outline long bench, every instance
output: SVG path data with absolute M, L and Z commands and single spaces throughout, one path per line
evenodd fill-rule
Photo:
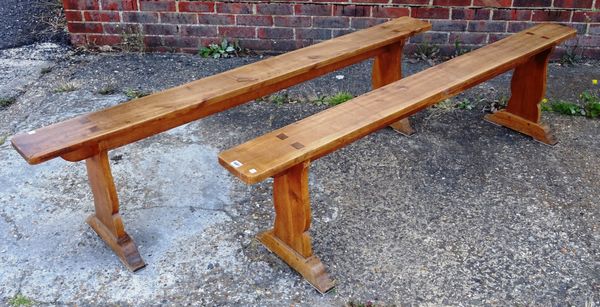
M 308 184 L 310 162 L 351 143 L 390 124 L 503 73 L 514 69 L 511 85 L 512 95 L 505 110 L 486 116 L 486 120 L 519 131 L 547 144 L 555 143 L 546 126 L 540 124 L 540 102 L 545 94 L 547 66 L 551 53 L 557 44 L 575 35 L 576 30 L 556 24 L 543 24 L 519 33 L 406 78 L 392 83 L 342 104 L 319 113 L 220 153 L 219 163 L 247 184 L 254 184 L 274 176 L 273 198 L 276 215 L 273 229 L 262 233 L 257 237 L 270 250 L 280 257 L 299 273 L 319 291 L 324 292 L 335 286 L 323 264 L 313 253 L 308 232 L 311 220 Z
M 403 17 L 373 27 L 342 36 L 331 40 L 247 65 L 109 108 L 80 116 L 36 130 L 16 135 L 12 139 L 12 145 L 29 164 L 37 164 L 59 157 L 72 162 L 85 160 L 90 184 L 94 196 L 95 212 L 86 221 L 114 251 L 132 272 L 145 266 L 134 242 L 125 231 L 119 209 L 119 203 L 108 157 L 108 151 L 241 104 L 302 82 L 373 57 L 373 83 L 376 88 L 385 82 L 397 80 L 401 77 L 400 60 L 405 39 L 431 28 L 430 23 L 407 17 Z M 399 129 L 410 127 L 406 120 L 390 124 Z

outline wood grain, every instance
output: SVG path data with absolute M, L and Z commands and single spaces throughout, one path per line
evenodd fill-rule
M 121 216 L 119 213 L 119 202 L 109 164 L 107 151 L 103 151 L 98 154 L 87 159 L 86 164 L 89 182 L 94 197 L 95 213 L 90 216 L 87 220 L 88 223 L 105 242 L 116 253 L 127 268 L 133 271 L 143 268 L 145 264 L 141 257 L 135 244 L 131 238 L 125 231 Z
M 116 148 L 249 101 L 369 58 L 381 53 L 386 46 L 400 42 L 413 35 L 431 29 L 430 23 L 407 17 L 402 17 L 377 26 L 352 33 L 308 47 L 270 58 L 151 95 L 96 112 L 84 115 L 27 133 L 15 135 L 12 139 L 12 146 L 31 164 L 37 164 L 60 156 L 69 161 L 78 161 L 89 157 L 101 151 Z
M 330 279 L 325 267 L 317 257 L 313 255 L 310 236 L 308 232 L 311 221 L 311 212 L 308 187 L 309 161 L 295 166 L 274 178 L 273 191 L 274 206 L 276 212 L 274 228 L 259 235 L 258 239 L 271 251 L 276 254 L 297 271 L 320 292 L 324 293 L 334 287 L 334 282 Z
M 385 48 L 385 51 L 375 57 L 373 65 L 372 76 L 372 88 L 376 89 L 402 79 L 402 55 L 404 44 L 404 42 L 400 42 Z M 404 118 L 390 125 L 394 130 L 406 136 L 410 136 L 414 133 L 414 129 L 411 126 L 408 118 Z
M 219 162 L 232 173 L 247 183 L 252 184 L 283 172 L 293 166 L 306 161 L 311 161 L 410 115 L 416 112 L 530 61 L 530 58 L 552 49 L 557 44 L 575 35 L 576 30 L 557 24 L 542 24 L 494 43 L 373 91 L 349 101 L 225 151 L 219 155 Z M 284 141 L 276 137 L 282 133 L 288 136 Z M 303 144 L 299 149 L 290 145 L 294 143 Z M 232 166 L 232 161 L 238 161 L 240 166 Z

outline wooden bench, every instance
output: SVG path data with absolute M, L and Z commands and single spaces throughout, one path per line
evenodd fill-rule
M 514 69 L 511 86 L 512 94 L 506 109 L 487 116 L 486 120 L 517 130 L 547 144 L 555 143 L 547 128 L 540 124 L 540 102 L 545 94 L 547 64 L 551 53 L 557 44 L 575 35 L 576 31 L 570 28 L 554 24 L 544 24 L 535 27 L 378 89 L 347 102 L 314 115 L 223 152 L 219 156 L 219 161 L 225 168 L 248 184 L 257 183 L 274 176 L 273 196 L 276 215 L 273 229 L 260 234 L 258 238 L 268 249 L 275 253 L 296 270 L 319 291 L 324 292 L 332 288 L 334 284 L 326 271 L 325 267 L 313 253 L 308 232 L 311 220 L 308 185 L 308 176 L 310 162 L 401 119 L 507 71 Z
M 107 151 L 111 150 L 221 111 L 375 56 L 373 71 L 376 84 L 400 78 L 400 60 L 404 41 L 412 35 L 431 29 L 430 23 L 407 17 L 403 17 L 366 29 L 311 46 L 205 78 L 155 94 L 29 132 L 12 137 L 12 144 L 28 163 L 35 164 L 59 157 L 72 162 L 86 160 L 89 182 L 94 196 L 95 212 L 87 219 L 88 223 L 113 250 L 130 270 L 134 271 L 145 266 L 134 242 L 125 231 L 119 211 L 119 203 L 110 168 Z M 407 125 L 406 120 L 396 124 L 402 127 Z

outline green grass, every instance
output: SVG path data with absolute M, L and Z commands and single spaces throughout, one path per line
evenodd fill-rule
M 6 108 L 16 102 L 16 99 L 13 97 L 10 97 L 6 98 L 0 98 L 0 109 L 2 109 Z
M 34 303 L 34 301 L 26 297 L 21 294 L 18 294 L 10 300 L 9 301 L 9 305 L 14 307 L 21 306 L 32 306 Z
M 57 93 L 71 92 L 77 90 L 78 88 L 76 84 L 72 82 L 64 82 L 54 89 L 54 92 Z
M 136 99 L 150 95 L 152 93 L 144 91 L 135 89 L 126 89 L 124 93 L 129 99 L 129 100 Z
M 325 103 L 328 105 L 333 106 L 341 104 L 354 98 L 354 97 L 351 93 L 347 92 L 340 92 L 328 97 L 324 99 Z
M 101 88 L 97 93 L 101 95 L 111 95 L 116 93 L 117 92 L 117 88 L 114 85 L 110 84 Z

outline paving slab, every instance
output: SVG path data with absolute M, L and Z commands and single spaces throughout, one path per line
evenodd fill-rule
M 335 290 L 322 296 L 278 258 L 263 248 L 253 236 L 272 225 L 271 181 L 248 187 L 217 165 L 218 152 L 328 108 L 305 101 L 346 90 L 356 95 L 369 90 L 370 63 L 359 64 L 283 92 L 293 103 L 254 102 L 112 151 L 110 156 L 126 229 L 137 243 L 148 267 L 131 274 L 83 221 L 94 209 L 83 163 L 69 163 L 59 159 L 29 167 L 9 144 L 11 135 L 126 101 L 130 91 L 157 91 L 261 59 L 257 57 L 216 60 L 176 54 L 80 54 L 64 48 L 65 57 L 36 58 L 53 68 L 48 74 L 34 74 L 42 66 L 35 62 L 13 71 L 13 78 L 1 78 L 0 88 L 7 88 L 14 78 L 27 83 L 14 104 L 0 112 L 0 135 L 9 136 L 0 149 L 0 304 L 6 304 L 19 294 L 40 305 L 180 305 L 337 306 L 353 303 L 436 305 L 557 305 L 591 306 L 600 304 L 600 137 L 600 120 L 544 113 L 543 120 L 551 126 L 561 143 L 551 148 L 515 132 L 483 122 L 484 108 L 508 94 L 510 75 L 503 75 L 456 98 L 476 102 L 472 110 L 441 108 L 424 110 L 413 118 L 417 134 L 407 139 L 386 128 L 312 163 L 310 178 L 314 249 L 337 281 Z M 574 100 L 581 91 L 592 88 L 591 79 L 600 79 L 597 61 L 566 67 L 554 64 L 550 66 L 548 97 Z M 406 62 L 405 70 L 408 75 L 428 67 L 425 63 Z M 27 56 L 22 51 L 0 55 L 0 63 Z M 65 93 L 56 90 L 67 82 L 77 89 Z M 109 96 L 98 93 L 109 86 L 115 90 Z M 18 71 L 32 71 L 30 80 Z

